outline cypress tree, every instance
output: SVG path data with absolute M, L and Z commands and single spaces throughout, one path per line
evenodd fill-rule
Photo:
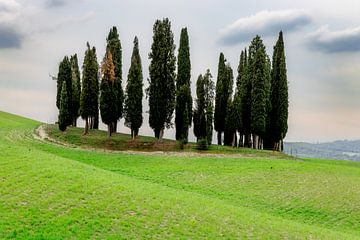
M 222 134 L 225 129 L 225 121 L 227 109 L 227 106 L 231 97 L 233 89 L 233 73 L 231 68 L 229 64 L 226 65 L 223 53 L 221 53 L 219 59 L 218 73 L 217 80 L 216 90 L 215 109 L 215 120 L 214 118 L 215 129 L 218 133 L 218 144 L 221 145 L 222 143 Z
M 125 99 L 124 112 L 125 121 L 125 125 L 131 129 L 131 136 L 133 140 L 138 134 L 139 129 L 141 126 L 143 121 L 142 110 L 143 86 L 143 82 L 142 67 L 141 60 L 139 52 L 139 46 L 137 37 L 135 37 L 134 42 L 134 46 L 131 59 L 131 65 L 128 74 Z
M 265 133 L 262 138 L 263 138 L 263 148 L 266 149 L 272 149 L 273 143 L 272 145 L 271 128 L 271 118 L 270 118 L 272 106 L 271 101 L 271 62 L 269 56 L 266 56 L 266 80 L 265 85 L 266 95 L 265 100 L 266 98 L 266 121 L 265 125 L 266 125 L 265 129 Z
M 173 38 L 173 34 L 171 30 L 171 24 L 168 18 L 156 21 L 153 27 L 153 41 L 149 58 L 151 61 L 149 68 L 150 75 L 148 92 L 149 100 L 149 125 L 154 131 L 156 138 L 161 139 L 163 135 L 164 128 L 170 128 L 172 125 L 172 117 L 175 105 L 175 64 L 176 60 L 174 54 L 175 47 Z
M 242 126 L 243 137 L 244 147 L 251 147 L 251 94 L 252 88 L 250 71 L 249 60 L 248 54 L 246 49 L 244 50 L 243 67 L 243 73 L 241 77 L 240 85 L 240 89 L 239 93 L 241 114 Z
M 270 122 L 270 132 L 272 139 L 272 144 L 274 150 L 282 151 L 282 142 L 286 135 L 288 128 L 288 95 L 288 88 L 287 75 L 285 53 L 283 37 L 282 31 L 280 31 L 278 39 L 276 44 L 274 48 L 273 57 L 273 65 L 271 75 L 271 84 L 270 97 L 271 101 Z
M 61 89 L 60 100 L 60 107 L 58 120 L 59 124 L 59 130 L 64 131 L 65 131 L 68 125 L 70 125 L 72 120 L 71 109 L 68 108 L 70 100 L 69 98 L 67 86 L 67 81 L 63 81 L 63 84 Z
M 197 138 L 197 142 L 201 139 L 205 139 L 207 138 L 206 127 L 205 104 L 205 96 L 204 79 L 202 75 L 200 74 L 197 80 L 196 85 L 196 96 L 197 94 L 196 105 L 194 111 L 194 120 L 193 118 L 194 124 L 194 134 Z
M 263 137 L 265 133 L 266 127 L 267 112 L 266 107 L 267 101 L 266 99 L 267 95 L 266 90 L 267 84 L 266 82 L 268 78 L 267 73 L 267 57 L 264 44 L 259 36 L 256 36 L 252 41 L 249 50 L 249 60 L 251 81 L 252 85 L 251 98 L 251 129 L 253 136 L 253 147 L 257 149 L 262 147 L 261 146 L 262 141 L 261 137 Z
M 233 72 L 231 67 L 228 63 L 225 68 L 225 71 L 224 86 L 227 86 L 223 96 L 223 102 L 224 106 L 222 106 L 226 109 L 225 113 L 224 126 L 224 145 L 229 145 L 229 146 L 233 145 L 233 138 L 235 138 L 236 130 L 236 120 L 234 116 L 236 116 L 236 113 L 232 99 L 233 85 Z
M 225 69 L 225 59 L 223 53 L 220 53 L 218 66 L 218 70 L 216 86 L 215 106 L 214 121 L 214 125 L 215 129 L 218 133 L 218 145 L 222 145 L 222 133 L 224 130 L 224 124 L 226 112 L 226 110 L 221 107 L 225 104 L 221 103 L 223 102 L 224 83 L 223 84 L 224 79 Z
M 189 41 L 188 37 L 187 28 L 183 28 L 181 31 L 180 41 L 178 53 L 177 71 L 176 88 L 176 97 L 175 118 L 176 140 L 182 140 L 187 143 L 188 139 L 188 130 L 191 125 L 191 121 L 188 120 L 192 118 L 192 101 L 190 84 L 191 72 L 190 54 L 189 47 Z M 184 115 L 187 114 L 187 116 Z
M 59 70 L 57 80 L 57 99 L 56 104 L 58 108 L 59 109 L 60 109 L 60 105 L 61 95 L 63 83 L 65 81 L 67 85 L 67 90 L 68 98 L 70 99 L 68 102 L 68 107 L 71 112 L 72 107 L 71 103 L 72 93 L 72 79 L 71 64 L 68 57 L 66 56 L 65 56 L 59 65 Z
M 56 106 L 59 110 L 60 109 L 61 91 L 64 81 L 66 81 L 68 85 L 71 83 L 71 68 L 69 62 L 69 58 L 66 56 L 65 56 L 59 65 L 59 70 L 57 80 L 57 87 L 56 102 Z M 71 87 L 68 87 L 68 91 L 70 94 L 71 92 Z
M 246 59 L 246 55 L 245 51 L 241 51 L 239 65 L 237 71 L 238 69 L 238 75 L 236 81 L 236 89 L 234 99 L 234 108 L 236 112 L 236 128 L 239 133 L 239 142 L 238 146 L 243 148 L 244 144 L 244 141 L 245 129 L 243 121 L 243 108 L 245 108 L 244 104 L 246 99 L 242 97 L 246 89 L 245 84 Z
M 117 130 L 117 121 L 121 119 L 123 115 L 123 109 L 124 95 L 122 85 L 122 48 L 117 29 L 114 25 L 110 30 L 107 38 L 107 42 L 106 51 L 110 51 L 112 55 L 114 67 L 115 67 L 115 78 L 114 89 L 116 96 L 116 102 L 117 106 L 116 115 L 117 117 L 113 124 L 113 128 L 115 133 Z
M 213 124 L 214 114 L 214 102 L 215 92 L 214 94 L 215 89 L 215 85 L 212 79 L 212 76 L 209 69 L 208 69 L 203 77 L 204 93 L 204 101 L 205 107 L 204 105 L 205 110 L 206 124 L 206 132 L 207 144 L 210 145 L 212 144 Z
M 208 145 L 211 145 L 212 141 L 213 125 L 214 103 L 214 95 L 215 85 L 212 79 L 212 76 L 208 68 L 204 76 L 199 75 L 196 86 L 196 92 L 197 96 L 193 119 L 194 123 L 194 133 L 198 141 L 202 139 L 206 140 Z
M 99 105 L 98 107 L 99 89 L 99 85 L 98 66 L 96 56 L 96 52 L 95 47 L 91 49 L 89 43 L 87 43 L 87 49 L 85 53 L 84 61 L 83 65 L 82 84 L 82 89 L 80 99 L 80 113 L 81 117 L 85 120 L 85 125 L 84 134 L 87 134 L 90 129 L 96 128 L 96 120 L 98 123 Z
M 100 89 L 101 87 L 100 104 L 100 109 L 101 117 L 103 122 L 108 125 L 108 137 L 112 137 L 111 136 L 114 130 L 113 128 L 113 124 L 116 119 L 116 115 L 117 109 L 115 89 L 114 90 L 115 84 L 115 74 L 113 61 L 112 56 L 110 51 L 108 51 L 105 56 L 101 69 L 102 73 L 102 79 Z
M 93 70 L 92 80 L 93 92 L 93 99 L 92 99 L 94 111 L 94 115 L 93 115 L 90 128 L 93 129 L 98 129 L 99 125 L 99 101 L 100 89 L 99 78 L 100 80 L 99 71 L 99 65 L 97 61 L 96 51 L 96 47 L 92 47 L 91 61 L 91 65 Z
M 80 72 L 79 70 L 77 54 L 74 54 L 70 59 L 71 64 L 72 82 L 72 117 L 73 115 L 72 125 L 76 127 L 77 121 L 78 116 L 79 118 L 80 99 L 81 91 Z

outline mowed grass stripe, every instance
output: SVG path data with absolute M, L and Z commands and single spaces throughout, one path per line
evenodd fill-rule
M 194 158 L 147 156 L 122 154 L 102 153 L 91 151 L 76 151 L 68 152 L 66 148 L 59 148 L 50 145 L 42 147 L 44 151 L 49 151 L 62 156 L 125 175 L 171 187 L 175 189 L 188 191 L 223 200 L 235 206 L 242 206 L 288 219 L 355 234 L 359 234 L 359 206 L 358 202 L 359 196 L 359 181 L 360 171 L 359 164 L 339 161 L 295 160 L 279 160 L 260 158 L 229 159 L 225 158 Z

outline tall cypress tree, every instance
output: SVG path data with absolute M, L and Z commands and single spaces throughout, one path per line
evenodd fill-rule
M 125 125 L 131 129 L 131 136 L 133 140 L 138 134 L 139 129 L 141 126 L 143 121 L 142 110 L 143 86 L 143 80 L 141 58 L 140 59 L 138 39 L 136 36 L 134 40 L 134 45 L 131 60 L 131 65 L 128 74 L 125 99 L 124 109 Z
M 114 131 L 113 124 L 117 117 L 116 113 L 117 109 L 115 89 L 115 74 L 113 61 L 111 52 L 107 51 L 101 68 L 102 74 L 102 79 L 100 89 L 101 89 L 100 100 L 100 109 L 101 117 L 103 122 L 108 125 L 108 137 L 110 137 Z
M 99 102 L 100 88 L 100 84 L 99 79 L 100 81 L 99 72 L 99 65 L 97 59 L 96 53 L 96 49 L 94 46 L 92 49 L 92 59 L 91 63 L 93 70 L 93 83 L 92 81 L 93 87 L 93 100 L 94 114 L 91 123 L 91 129 L 98 129 L 99 127 Z
M 215 111 L 215 116 L 214 121 L 215 129 L 218 133 L 218 144 L 221 145 L 222 143 L 222 134 L 225 129 L 225 121 L 227 109 L 227 106 L 231 97 L 233 89 L 233 74 L 232 70 L 230 66 L 225 64 L 226 61 L 224 57 L 223 53 L 220 53 L 218 69 L 218 72 L 216 88 Z
M 59 110 L 60 108 L 60 104 L 63 82 L 66 81 L 67 87 L 67 92 L 69 100 L 68 102 L 69 106 L 68 107 L 70 111 L 72 107 L 71 103 L 72 93 L 72 79 L 71 64 L 68 57 L 66 56 L 65 56 L 59 65 L 59 70 L 57 80 L 57 99 L 56 104 Z
M 60 97 L 60 107 L 58 120 L 59 124 L 59 130 L 64 131 L 65 131 L 68 125 L 70 125 L 72 120 L 71 109 L 68 108 L 70 100 L 69 98 L 67 86 L 67 81 L 63 81 Z
M 240 94 L 239 92 L 241 114 L 243 138 L 244 138 L 244 147 L 251 147 L 251 93 L 252 89 L 251 78 L 249 59 L 249 57 L 246 48 L 244 52 L 243 72 L 240 83 Z
M 251 98 L 251 128 L 253 136 L 253 148 L 261 148 L 262 141 L 262 137 L 264 136 L 266 128 L 267 110 L 266 108 L 267 104 L 267 92 L 267 81 L 268 77 L 267 72 L 267 57 L 264 44 L 259 36 L 256 36 L 252 41 L 249 50 L 249 62 L 251 81 L 252 85 Z
M 224 127 L 224 145 L 229 145 L 229 146 L 233 144 L 233 140 L 236 136 L 235 137 L 236 131 L 236 118 L 235 120 L 236 113 L 232 99 L 233 87 L 233 71 L 230 65 L 226 63 L 225 71 L 224 86 L 227 86 L 223 94 L 223 108 L 227 109 L 226 110 L 225 112 Z
M 245 86 L 244 81 L 245 83 L 246 59 L 246 55 L 245 51 L 241 51 L 239 65 L 237 71 L 238 69 L 238 75 L 236 81 L 236 87 L 234 99 L 234 108 L 236 112 L 236 129 L 239 133 L 239 142 L 238 146 L 243 148 L 244 144 L 244 136 L 245 132 L 244 129 L 245 129 L 243 121 L 243 116 L 244 100 L 242 96 L 243 96 L 245 90 Z
M 176 97 L 175 118 L 176 140 L 182 140 L 187 142 L 188 134 L 188 129 L 191 124 L 192 114 L 192 101 L 190 84 L 191 72 L 190 54 L 189 45 L 189 40 L 187 30 L 187 28 L 183 28 L 181 31 L 180 42 L 178 53 L 177 71 L 176 88 Z M 187 114 L 187 116 L 184 115 Z
M 117 118 L 115 122 L 114 120 L 113 127 L 115 133 L 117 130 L 117 121 L 121 119 L 123 115 L 123 109 L 124 95 L 122 85 L 122 48 L 117 29 L 114 25 L 110 30 L 107 38 L 107 42 L 106 51 L 110 51 L 112 55 L 114 65 L 115 69 L 115 78 L 114 89 L 116 96 L 117 111 L 116 114 Z
M 209 146 L 212 142 L 213 124 L 214 107 L 215 85 L 212 79 L 212 76 L 208 68 L 204 76 L 199 75 L 196 86 L 196 92 L 197 96 L 193 119 L 194 123 L 194 133 L 198 140 L 202 139 L 206 139 Z
M 197 138 L 197 142 L 201 139 L 205 139 L 207 138 L 206 127 L 205 104 L 205 96 L 204 79 L 201 73 L 198 77 L 196 84 L 196 94 L 197 96 L 196 103 L 194 111 L 194 115 L 193 119 L 194 123 L 194 134 Z
M 274 48 L 273 57 L 273 65 L 271 75 L 271 84 L 270 97 L 271 101 L 270 124 L 270 133 L 272 138 L 273 148 L 276 150 L 282 151 L 282 142 L 286 135 L 288 128 L 288 95 L 288 88 L 287 75 L 285 53 L 283 35 L 281 30 L 277 42 Z
M 176 59 L 174 55 L 175 45 L 174 46 L 173 34 L 171 30 L 171 24 L 168 18 L 156 21 L 153 27 L 153 41 L 149 58 L 151 61 L 149 68 L 150 75 L 148 92 L 149 100 L 149 125 L 154 131 L 156 138 L 161 139 L 163 134 L 164 128 L 170 128 L 172 125 L 172 117 L 175 106 L 175 65 Z
M 215 129 L 218 133 L 218 145 L 222 145 L 222 133 L 224 130 L 224 126 L 226 111 L 226 109 L 222 109 L 223 103 L 222 104 L 223 100 L 224 85 L 223 80 L 224 82 L 225 68 L 225 59 L 223 53 L 220 53 L 218 66 L 218 70 L 216 86 L 215 106 L 214 121 L 214 125 Z
M 205 107 L 204 105 L 205 110 L 206 124 L 206 136 L 208 145 L 211 145 L 212 141 L 213 129 L 214 109 L 214 104 L 215 92 L 214 94 L 215 88 L 215 84 L 212 79 L 212 76 L 209 69 L 208 69 L 203 77 L 204 93 L 204 101 Z
M 96 127 L 96 119 L 98 118 L 99 110 L 98 102 L 99 94 L 99 85 L 98 66 L 96 56 L 96 52 L 95 48 L 90 48 L 89 42 L 87 44 L 87 49 L 85 53 L 84 61 L 83 65 L 82 84 L 82 89 L 80 99 L 80 113 L 81 117 L 85 120 L 85 125 L 84 134 L 87 134 L 90 128 Z
M 81 91 L 80 72 L 79 70 L 77 54 L 74 54 L 70 59 L 71 64 L 72 82 L 72 117 L 73 115 L 72 125 L 76 127 L 77 121 L 78 116 L 79 118 L 80 99 Z

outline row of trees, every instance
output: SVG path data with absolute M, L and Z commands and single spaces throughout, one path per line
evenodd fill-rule
M 281 150 L 282 141 L 287 131 L 288 105 L 288 94 L 284 45 L 282 31 L 274 48 L 272 64 L 260 37 L 256 36 L 252 41 L 248 49 L 241 52 L 237 73 L 235 92 L 233 90 L 234 81 L 233 70 L 221 52 L 219 59 L 216 87 L 209 69 L 204 75 L 199 75 L 196 84 L 196 97 L 194 110 L 191 92 L 191 69 L 189 39 L 186 27 L 181 30 L 177 59 L 175 55 L 174 37 L 169 19 L 165 19 L 156 21 L 153 27 L 153 41 L 149 55 L 150 62 L 149 69 L 149 87 L 145 90 L 149 103 L 149 125 L 153 129 L 156 138 L 161 139 L 165 128 L 173 127 L 173 115 L 175 111 L 175 119 L 176 139 L 184 143 L 188 142 L 188 133 L 193 121 L 194 133 L 198 140 L 208 144 L 212 143 L 213 126 L 218 133 L 218 144 L 233 146 L 276 149 Z M 57 82 L 57 106 L 59 110 L 59 128 L 63 131 L 70 125 L 76 125 L 76 119 L 80 116 L 86 121 L 84 135 L 91 129 L 98 128 L 99 116 L 99 109 L 102 121 L 108 126 L 108 136 L 117 131 L 117 122 L 124 116 L 126 126 L 130 128 L 132 139 L 136 137 L 143 122 L 143 110 L 142 106 L 143 92 L 143 78 L 138 39 L 135 36 L 130 68 L 127 77 L 127 84 L 124 92 L 122 86 L 122 48 L 117 30 L 115 26 L 110 30 L 107 40 L 106 52 L 100 68 L 97 62 L 96 49 L 88 44 L 84 59 L 81 85 L 77 56 L 65 57 L 59 66 L 59 72 Z

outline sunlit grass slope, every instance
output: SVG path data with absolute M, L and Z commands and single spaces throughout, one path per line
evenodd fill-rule
M 5 113 L 0 113 L 0 239 L 8 238 L 25 239 L 130 239 L 134 238 L 179 239 L 237 239 L 241 238 L 262 239 L 357 239 L 360 233 L 360 164 L 349 162 L 266 158 L 262 155 L 242 158 L 153 156 L 98 152 L 58 146 L 53 144 L 32 139 L 33 129 L 41 123 Z

